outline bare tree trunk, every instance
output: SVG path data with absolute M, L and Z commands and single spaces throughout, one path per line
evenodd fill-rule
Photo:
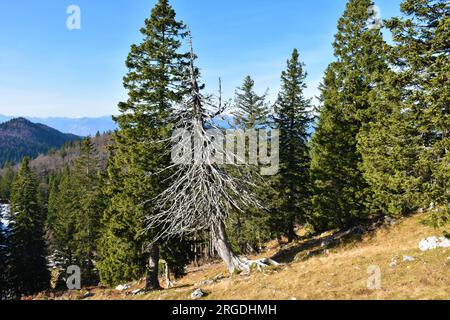
M 168 289 L 172 287 L 173 285 L 170 278 L 170 272 L 169 265 L 166 260 L 164 264 L 165 268 L 165 272 L 166 288 Z
M 241 258 L 235 255 L 232 251 L 230 243 L 226 233 L 225 224 L 221 222 L 213 226 L 212 226 L 212 239 L 215 249 L 226 265 L 230 274 L 233 274 L 237 271 L 241 271 L 250 272 L 250 268 L 255 265 L 259 271 L 260 270 L 269 265 L 278 266 L 279 264 L 271 259 L 266 258 L 257 260 L 249 260 L 245 258 Z
M 153 245 L 150 251 L 149 257 L 148 270 L 146 278 L 146 290 L 157 290 L 161 289 L 158 278 L 159 256 L 160 251 L 159 250 L 159 246 L 157 245 Z
M 198 259 L 198 255 L 197 248 L 198 250 L 197 238 L 198 237 L 194 236 L 194 242 L 193 246 L 194 256 L 194 266 L 197 267 L 199 266 Z
M 224 222 L 220 222 L 212 227 L 212 238 L 214 246 L 219 255 L 225 263 L 227 267 L 230 274 L 232 274 L 236 271 L 243 270 L 242 262 L 239 257 L 236 256 L 232 251 L 230 243 L 228 237 L 226 233 Z
M 177 172 L 178 178 L 163 192 L 158 196 L 157 207 L 162 211 L 147 217 L 147 230 L 159 227 L 163 230 L 156 236 L 156 240 L 186 233 L 193 229 L 211 229 L 211 240 L 204 252 L 211 255 L 214 247 L 227 266 L 230 273 L 245 270 L 249 272 L 251 266 L 264 267 L 268 264 L 279 265 L 270 259 L 264 259 L 252 261 L 234 255 L 227 237 L 223 221 L 227 218 L 231 207 L 238 208 L 240 203 L 250 206 L 252 204 L 258 204 L 250 192 L 243 192 L 242 179 L 235 179 L 222 170 L 211 158 L 214 153 L 222 153 L 212 141 L 207 132 L 206 119 L 213 119 L 224 111 L 220 96 L 216 114 L 204 106 L 213 106 L 214 102 L 201 94 L 194 65 L 195 56 L 193 51 L 191 39 L 190 44 L 190 57 L 191 97 L 183 103 L 183 113 L 177 112 L 175 127 L 183 128 L 190 131 L 196 143 L 192 144 L 188 143 L 185 147 L 192 151 L 185 154 L 196 155 L 190 159 L 185 156 L 180 158 L 184 165 L 178 166 Z M 210 221 L 217 221 L 216 225 L 211 225 Z M 222 88 L 219 84 L 219 94 Z
M 210 239 L 209 242 L 209 260 L 210 260 L 214 259 L 215 255 L 215 251 L 213 239 Z

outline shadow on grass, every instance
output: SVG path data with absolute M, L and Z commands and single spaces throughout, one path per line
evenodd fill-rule
M 324 253 L 328 250 L 344 244 L 361 241 L 364 236 L 372 236 L 374 232 L 382 227 L 386 226 L 386 222 L 382 218 L 378 217 L 378 218 L 369 220 L 365 222 L 344 231 L 340 230 L 335 232 L 330 235 L 322 237 L 318 236 L 313 238 L 303 239 L 287 248 L 281 250 L 270 258 L 280 263 L 290 263 L 296 261 L 304 261 L 310 258 Z

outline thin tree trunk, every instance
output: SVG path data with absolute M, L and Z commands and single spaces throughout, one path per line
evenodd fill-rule
M 215 249 L 226 265 L 231 275 L 237 270 L 242 270 L 242 263 L 239 258 L 232 252 L 230 243 L 227 236 L 224 223 L 220 222 L 212 227 L 212 238 Z
M 288 241 L 289 243 L 293 242 L 293 241 L 298 239 L 297 234 L 296 235 L 294 228 L 295 230 L 295 217 L 291 216 L 290 218 L 289 216 L 289 220 Z
M 158 245 L 153 245 L 150 251 L 149 257 L 148 270 L 146 278 L 146 290 L 157 290 L 161 289 L 158 278 L 159 256 L 160 253 Z
M 166 260 L 165 263 L 165 272 L 166 288 L 168 289 L 172 287 L 172 283 L 170 277 L 170 272 L 169 265 Z
M 194 266 L 197 267 L 199 266 L 198 259 L 198 252 L 197 248 L 198 250 L 197 238 L 198 237 L 194 236 L 194 242 L 193 246 L 194 256 Z

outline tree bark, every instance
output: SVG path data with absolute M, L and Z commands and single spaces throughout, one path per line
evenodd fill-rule
M 167 261 L 165 261 L 164 266 L 165 270 L 164 271 L 165 273 L 166 287 L 168 289 L 172 287 L 172 283 L 170 277 L 170 272 L 169 265 Z
M 212 238 L 214 246 L 219 255 L 225 263 L 227 267 L 230 274 L 232 274 L 238 270 L 242 270 L 242 263 L 239 258 L 232 251 L 230 243 L 228 237 L 226 233 L 224 222 L 220 222 L 212 227 Z
M 288 234 L 288 242 L 291 243 L 299 238 L 295 232 L 295 218 L 294 216 L 290 216 L 289 218 L 289 222 L 288 229 L 289 227 Z
M 159 283 L 158 275 L 159 261 L 159 253 L 160 255 L 159 246 L 157 245 L 153 245 L 150 251 L 148 265 L 148 269 L 146 279 L 146 287 L 145 285 L 146 290 L 157 290 L 161 289 L 161 287 Z

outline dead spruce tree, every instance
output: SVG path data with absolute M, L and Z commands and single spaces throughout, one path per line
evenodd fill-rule
M 225 106 L 221 103 L 221 93 L 217 102 L 212 96 L 202 95 L 197 79 L 199 74 L 194 66 L 195 56 L 193 52 L 191 39 L 190 44 L 191 51 L 190 58 L 190 79 L 191 95 L 176 110 L 173 115 L 174 131 L 170 143 L 175 146 L 172 150 L 172 158 L 177 160 L 165 170 L 172 170 L 170 187 L 160 194 L 155 201 L 160 213 L 146 217 L 147 229 L 159 231 L 154 241 L 176 237 L 181 237 L 203 230 L 209 230 L 216 250 L 226 265 L 230 273 L 249 271 L 251 267 L 255 266 L 259 269 L 269 264 L 278 265 L 275 261 L 268 259 L 253 261 L 239 257 L 233 253 L 226 231 L 224 222 L 232 210 L 241 212 L 244 207 L 253 206 L 259 206 L 258 202 L 245 186 L 252 181 L 231 176 L 217 160 L 225 155 L 229 157 L 223 145 L 223 139 L 218 138 L 224 133 L 212 123 L 212 119 L 223 113 Z

